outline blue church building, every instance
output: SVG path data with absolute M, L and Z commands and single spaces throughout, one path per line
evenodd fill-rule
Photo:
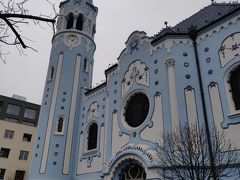
M 117 64 L 112 66 L 105 71 L 106 81 L 95 88 L 91 88 L 93 71 L 95 44 L 94 39 L 98 9 L 94 5 L 92 0 L 67 0 L 60 3 L 60 9 L 56 32 L 52 40 L 52 47 L 39 120 L 38 131 L 29 180 L 156 180 L 160 178 L 155 169 L 159 168 L 156 161 L 156 142 L 164 132 L 171 132 L 176 128 L 186 123 L 197 123 L 206 126 L 213 131 L 224 131 L 228 137 L 240 148 L 239 134 L 240 128 L 240 23 L 240 3 L 213 3 L 173 27 L 166 27 L 153 37 L 148 37 L 145 32 L 139 31 L 133 32 L 126 41 L 126 46 L 120 54 Z M 138 172 L 136 177 L 130 174 L 133 169 Z

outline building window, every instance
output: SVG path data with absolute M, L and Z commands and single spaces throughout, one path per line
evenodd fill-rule
M 54 73 L 54 67 L 51 67 L 49 70 L 48 77 L 48 81 L 51 81 L 53 79 Z
M 1 169 L 0 167 L 0 180 L 4 180 L 4 177 L 6 169 Z
M 23 125 L 32 126 L 34 127 L 35 126 L 34 122 L 22 121 L 22 123 Z
M 77 20 L 76 29 L 80 30 L 81 32 L 83 29 L 83 21 L 84 23 L 83 19 L 83 15 L 81 14 L 79 14 Z
M 3 107 L 3 103 L 4 102 L 0 101 L 0 113 L 2 111 Z
M 126 108 L 125 115 L 125 120 L 129 126 L 133 127 L 137 127 L 141 125 L 145 120 L 148 114 L 149 108 L 149 101 L 146 95 L 142 93 L 136 93 L 138 94 L 134 94 L 131 98 L 130 96 L 129 102 L 128 100 L 125 107 Z
M 86 58 L 85 57 L 83 67 L 84 71 L 87 71 L 88 67 L 88 62 Z
M 23 139 L 22 140 L 27 142 L 31 142 L 32 135 L 30 134 L 24 133 L 23 135 Z
M 14 180 L 24 180 L 25 171 L 17 170 L 16 171 L 16 172 Z
M 25 118 L 31 119 L 35 119 L 36 117 L 36 110 L 31 109 L 27 108 L 25 108 L 24 115 Z
M 67 29 L 71 29 L 73 26 L 74 18 L 73 17 L 73 13 L 69 13 L 67 19 Z
M 62 117 L 60 117 L 57 122 L 56 133 L 58 134 L 62 134 L 63 132 L 64 118 Z
M 4 120 L 10 122 L 17 123 L 18 121 L 18 120 L 13 118 L 5 117 Z
M 233 100 L 235 105 L 235 109 L 238 110 L 240 110 L 240 67 L 237 68 L 237 69 L 231 72 L 230 73 L 230 84 L 232 95 Z
M 89 150 L 96 149 L 97 147 L 97 141 L 98 129 L 98 125 L 96 123 L 92 123 L 89 127 L 88 134 L 88 145 L 87 150 Z
M 19 156 L 19 160 L 27 160 L 28 159 L 29 151 L 22 151 L 21 149 Z
M 20 112 L 20 106 L 12 104 L 8 104 L 7 110 L 7 114 L 9 114 L 13 115 L 18 116 Z
M 0 151 L 0 157 L 4 158 L 8 158 L 10 151 L 10 149 L 8 148 L 1 148 Z
M 9 139 L 13 139 L 14 131 L 9 130 L 5 130 L 4 137 L 5 138 Z

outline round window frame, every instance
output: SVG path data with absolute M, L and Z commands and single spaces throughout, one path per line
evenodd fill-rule
M 127 127 L 129 129 L 136 129 L 142 126 L 148 118 L 148 116 L 150 112 L 151 107 L 150 100 L 148 96 L 145 92 L 140 91 L 136 91 L 130 94 L 129 95 L 125 100 L 123 104 L 122 113 L 121 112 L 122 116 L 122 119 L 124 123 L 123 123 L 125 127 Z M 130 100 L 137 95 L 140 94 L 141 94 L 145 96 L 148 102 L 148 109 L 146 114 L 144 115 L 145 117 L 141 122 L 139 125 L 135 126 L 131 126 L 128 122 L 126 118 L 126 114 L 128 106 Z

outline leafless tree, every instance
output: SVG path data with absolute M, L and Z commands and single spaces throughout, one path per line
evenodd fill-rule
M 162 166 L 163 171 L 157 171 L 161 176 L 166 179 L 177 179 L 184 180 L 188 179 L 195 180 L 202 180 L 213 179 L 210 160 L 209 150 L 206 133 L 204 128 L 200 128 L 196 125 L 185 125 L 184 127 L 177 129 L 173 132 L 168 134 L 164 134 L 162 139 L 158 144 L 157 148 L 159 164 Z M 211 133 L 212 143 L 212 149 L 214 169 L 218 179 L 236 176 L 238 175 L 237 152 L 230 140 L 226 140 L 224 132 L 218 132 L 216 133 Z
M 28 1 L 29 0 L 0 0 L 0 59 L 4 62 L 5 62 L 5 58 L 8 53 L 9 52 L 4 51 L 3 48 L 5 46 L 11 46 L 15 47 L 20 51 L 18 52 L 23 53 L 23 49 L 25 49 L 29 48 L 36 51 L 33 47 L 29 46 L 24 42 L 29 39 L 30 41 L 31 37 L 25 37 L 23 34 L 21 27 L 24 25 L 28 24 L 32 21 L 36 26 L 36 24 L 40 25 L 40 22 L 50 23 L 48 24 L 54 29 L 55 20 L 56 16 L 52 17 L 40 15 L 38 16 L 30 15 L 28 10 L 25 6 Z M 46 1 L 50 3 L 48 0 Z M 35 3 L 39 3 L 41 2 L 37 2 Z

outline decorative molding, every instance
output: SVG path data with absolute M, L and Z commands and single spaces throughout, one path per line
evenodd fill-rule
M 99 107 L 100 107 L 98 103 L 99 102 L 94 101 L 96 102 L 94 102 L 90 105 L 88 110 L 87 113 L 87 118 L 88 120 L 92 118 L 98 118 L 99 116 Z
M 160 43 L 155 46 L 151 46 L 149 52 L 150 55 L 153 55 L 154 52 L 156 52 L 161 49 L 166 49 L 169 54 L 172 50 L 172 48 L 174 45 L 178 45 L 181 44 L 193 46 L 192 44 L 192 40 L 190 39 L 168 39 L 164 40 L 164 41 Z
M 64 41 L 63 39 L 64 44 L 70 48 L 70 50 L 71 50 L 76 47 L 80 44 L 80 36 L 75 34 L 66 33 L 65 35 L 64 33 Z
M 167 67 L 168 81 L 169 100 L 170 102 L 170 109 L 171 119 L 172 131 L 173 133 L 174 129 L 179 127 L 179 115 L 178 104 L 177 91 L 176 87 L 175 72 L 175 67 L 174 69 L 175 64 L 175 60 L 171 58 L 170 58 L 166 60 L 165 63 Z
M 95 92 L 90 94 L 90 95 L 85 96 L 84 99 L 85 102 L 96 98 L 104 93 L 108 93 L 107 92 L 106 88 L 102 88 L 104 89 L 100 89 Z
M 157 153 L 156 151 L 151 149 L 149 146 L 143 144 L 139 144 L 135 145 L 133 144 L 129 144 L 123 147 L 118 151 L 115 154 L 109 161 L 107 164 L 105 171 L 104 169 L 104 174 L 109 174 L 110 172 L 113 168 L 113 166 L 118 166 L 123 160 L 130 159 L 134 160 L 139 161 L 136 157 L 140 156 L 142 160 L 143 159 L 145 164 L 149 167 L 155 167 L 158 162 L 158 158 Z M 121 157 L 125 156 L 126 154 L 126 157 L 125 158 L 121 158 Z M 120 159 L 120 162 L 116 163 Z M 112 173 L 114 171 L 113 169 Z M 133 155 L 130 155 L 131 154 Z
M 146 42 L 150 44 L 153 39 L 152 37 L 148 37 L 144 31 L 136 31 L 132 33 L 129 37 L 127 41 L 125 42 L 126 48 L 123 50 L 118 58 L 119 62 L 121 62 L 121 58 L 122 60 L 124 56 L 128 54 L 132 55 L 135 52 L 139 50 L 140 46 L 141 46 Z
M 239 20 L 240 22 L 240 16 L 235 16 L 237 17 L 232 18 L 229 20 L 219 25 L 205 33 L 197 37 L 197 41 L 196 39 L 197 44 L 201 43 L 201 41 L 203 41 L 207 38 L 212 37 L 214 33 L 219 33 L 221 30 L 226 29 L 231 25 L 236 24 Z
M 236 56 L 240 56 L 240 32 L 239 32 L 232 34 L 229 36 L 223 41 L 221 46 L 218 52 L 220 60 L 221 67 L 224 67 L 229 61 L 233 60 Z
M 175 60 L 171 58 L 169 60 L 168 58 L 165 62 L 165 63 L 167 67 L 167 68 L 174 67 L 175 63 Z
M 139 60 L 137 60 L 131 64 L 126 72 L 122 81 L 122 97 L 127 93 L 132 86 L 133 86 L 134 82 L 139 85 L 143 85 L 149 87 L 149 69 L 144 63 Z

